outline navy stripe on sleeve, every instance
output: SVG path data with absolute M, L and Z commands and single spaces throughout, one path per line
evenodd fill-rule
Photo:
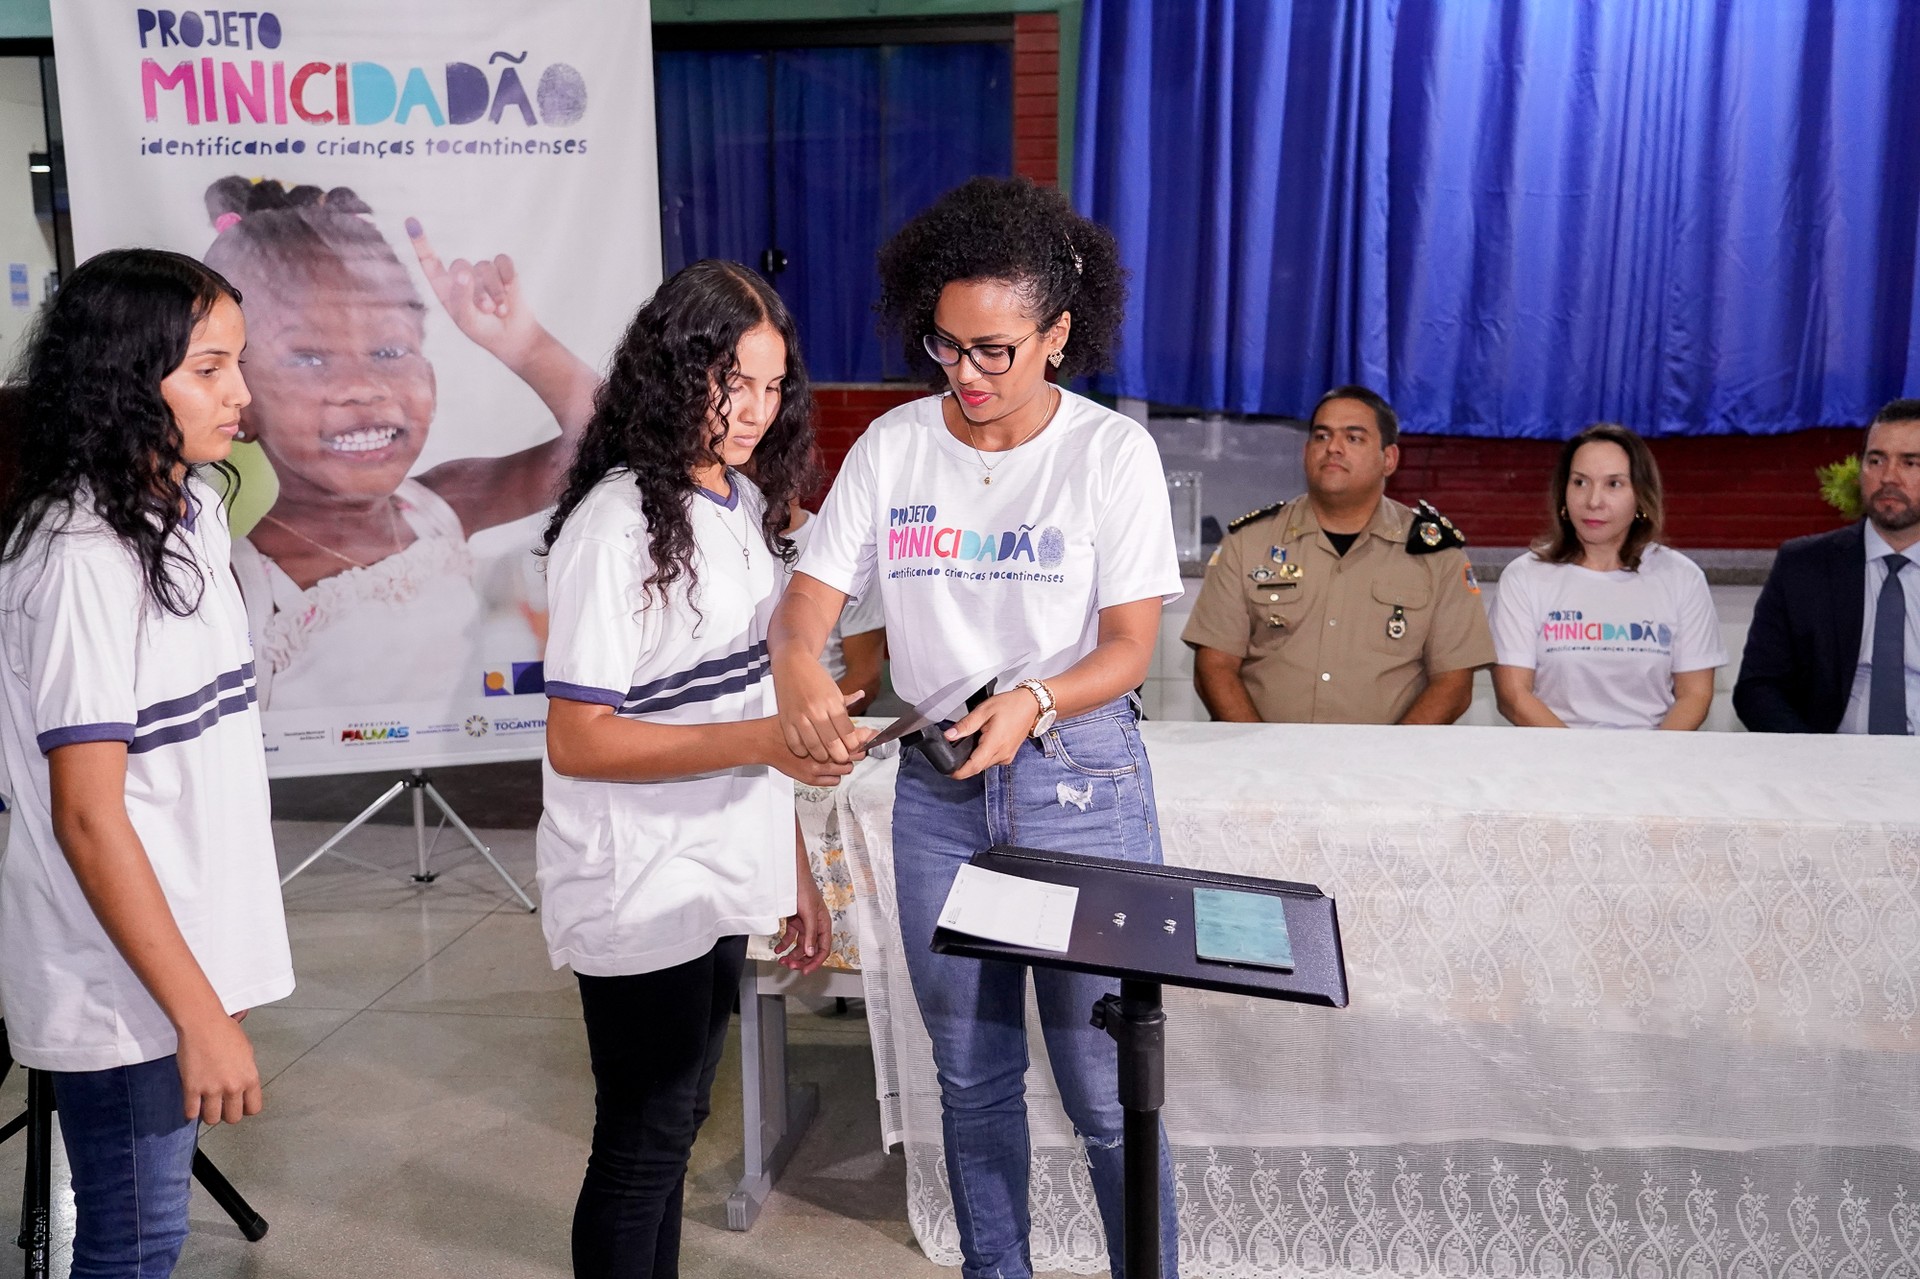
M 177 722 L 139 734 L 129 743 L 128 754 L 139 754 L 167 745 L 198 738 L 225 717 L 245 713 L 257 701 L 257 692 L 250 683 L 244 690 L 232 692 L 211 706 L 195 719 Z
M 726 695 L 742 691 L 768 678 L 770 666 L 763 661 L 746 670 L 715 683 L 699 685 L 621 708 L 620 714 L 631 716 L 661 712 L 685 705 L 714 700 Z
M 767 644 L 762 640 L 744 650 L 721 657 L 705 660 L 689 668 L 629 689 L 624 700 L 630 703 L 640 702 L 682 687 L 695 681 L 719 676 L 748 667 L 767 658 Z
M 548 697 L 585 703 L 611 706 L 617 709 L 627 700 L 626 693 L 548 679 L 543 689 Z
M 191 693 L 157 702 L 137 713 L 135 726 L 139 727 L 193 712 L 214 701 L 227 691 L 246 686 L 255 678 L 255 668 L 251 661 L 234 670 L 223 673 L 210 683 Z
M 36 739 L 38 747 L 44 755 L 57 748 L 73 744 L 101 741 L 130 742 L 134 737 L 135 725 L 130 723 L 103 722 L 59 727 L 40 733 Z

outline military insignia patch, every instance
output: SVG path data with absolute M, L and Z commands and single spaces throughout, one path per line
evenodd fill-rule
M 1452 547 L 1460 547 L 1466 544 L 1466 537 L 1456 526 L 1429 503 L 1423 500 L 1416 507 L 1406 546 L 1407 552 L 1417 555 L 1431 553 Z

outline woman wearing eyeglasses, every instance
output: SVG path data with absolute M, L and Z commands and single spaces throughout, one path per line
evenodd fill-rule
M 999 690 L 946 732 L 950 740 L 980 733 L 969 760 L 947 777 L 915 750 L 902 753 L 893 816 L 896 890 L 909 973 L 941 1079 L 945 1154 L 967 1276 L 1030 1276 L 1023 966 L 932 954 L 927 947 L 957 869 L 974 853 L 1001 842 L 1157 864 L 1161 856 L 1150 772 L 1129 694 L 1147 674 L 1163 603 L 1182 592 L 1162 467 L 1153 441 L 1139 425 L 1049 381 L 1104 367 L 1122 315 L 1125 282 L 1111 234 L 1075 213 L 1061 195 L 1023 180 L 979 179 L 959 187 L 903 228 L 880 253 L 883 316 L 938 392 L 881 416 L 854 446 L 830 493 L 768 635 L 777 697 L 789 748 L 821 762 L 855 759 L 869 735 L 849 722 L 839 690 L 816 657 L 848 598 L 879 592 L 899 694 L 915 706 L 990 669 Z M 1046 1047 L 1065 1109 L 1086 1147 L 1114 1275 L 1122 1275 L 1122 1128 L 1112 1043 L 1088 1022 L 1091 1006 L 1117 982 L 1038 968 L 1032 972 Z M 1171 1172 L 1162 1177 L 1164 1275 L 1177 1274 Z

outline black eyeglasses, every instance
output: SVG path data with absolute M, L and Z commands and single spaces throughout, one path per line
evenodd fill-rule
M 1017 348 L 1041 332 L 1037 327 L 1033 332 L 1016 342 L 1008 344 L 982 344 L 965 347 L 937 333 L 929 333 L 923 337 L 923 346 L 928 356 L 943 367 L 956 367 L 963 358 L 968 358 L 983 375 L 1003 375 L 1011 369 Z

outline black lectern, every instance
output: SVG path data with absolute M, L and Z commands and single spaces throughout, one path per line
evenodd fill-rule
M 998 847 L 973 856 L 973 865 L 1012 876 L 1078 888 L 1068 951 L 1058 952 L 1018 947 L 937 928 L 931 944 L 936 952 L 1075 970 L 1120 978 L 1121 994 L 1105 996 L 1092 1011 L 1093 1022 L 1117 1041 L 1119 1098 L 1124 1111 L 1125 1271 L 1130 1279 L 1160 1279 L 1159 1118 L 1165 1091 L 1163 984 L 1169 984 L 1339 1008 L 1348 1004 L 1347 986 L 1334 901 L 1312 885 L 1012 847 Z M 1278 898 L 1283 906 L 1293 965 L 1291 971 L 1201 958 L 1196 954 L 1195 889 L 1224 889 Z

